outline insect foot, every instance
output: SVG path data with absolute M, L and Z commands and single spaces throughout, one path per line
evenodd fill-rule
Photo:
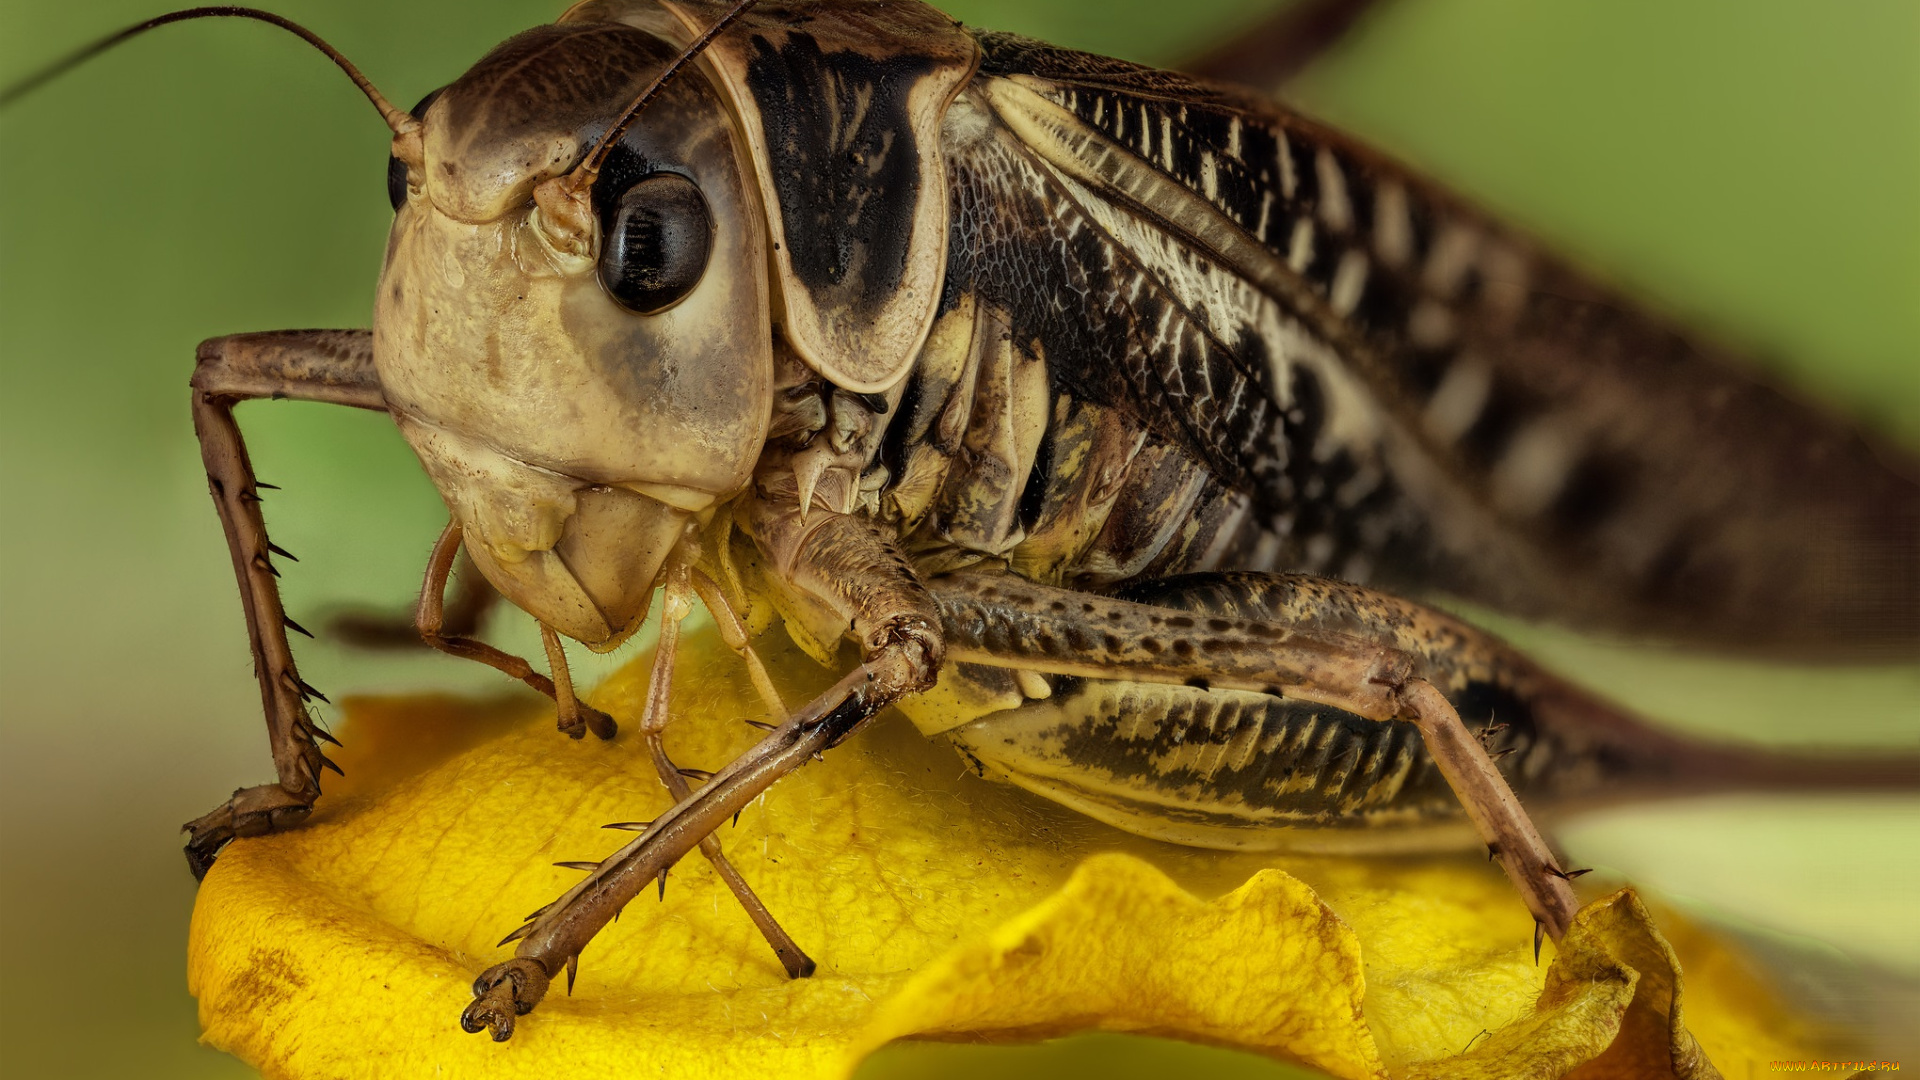
M 223 847 L 234 838 L 260 835 L 293 827 L 306 819 L 311 812 L 313 795 L 302 796 L 290 792 L 278 784 L 267 784 L 249 788 L 237 789 L 229 801 L 181 827 L 190 834 L 185 850 L 190 869 L 196 881 L 203 879 Z
M 475 998 L 461 1014 L 461 1027 L 470 1034 L 488 1029 L 494 1042 L 504 1042 L 511 1038 L 517 1016 L 526 1015 L 544 998 L 551 981 L 549 975 L 539 962 L 524 958 L 516 958 L 485 970 L 476 980 L 473 987 Z
M 576 706 L 577 711 L 572 717 L 562 714 L 558 721 L 558 730 L 570 738 L 581 739 L 589 731 L 603 741 L 612 740 L 618 733 L 617 721 L 604 712 L 580 701 Z

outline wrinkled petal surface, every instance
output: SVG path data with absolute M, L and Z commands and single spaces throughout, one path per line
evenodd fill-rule
M 349 779 L 333 783 L 307 828 L 231 844 L 202 886 L 191 930 L 190 976 L 207 1039 L 276 1078 L 648 1076 L 846 1077 L 872 1049 L 898 1038 L 1025 1040 L 1090 1029 L 1157 1034 L 1251 1050 L 1344 1077 L 1707 1077 L 1811 1055 L 1823 1045 L 1775 1007 L 1737 960 L 1691 929 L 1679 938 L 1710 977 L 1684 984 L 1677 955 L 1630 891 L 1594 900 L 1549 964 L 1532 961 L 1530 918 L 1497 869 L 1474 859 L 1360 860 L 1194 852 L 1133 838 L 966 773 L 961 761 L 895 716 L 782 782 L 719 837 L 779 920 L 820 963 L 814 978 L 791 982 L 704 860 L 692 855 L 673 871 L 663 901 L 645 892 L 585 950 L 573 995 L 558 987 L 503 1045 L 460 1031 L 457 1021 L 477 972 L 511 953 L 493 943 L 578 878 L 552 862 L 601 858 L 632 837 L 601 824 L 652 817 L 668 803 L 634 728 L 646 686 L 644 656 L 593 695 L 624 727 L 612 744 L 564 739 L 538 704 L 383 698 L 349 702 L 340 758 Z M 684 646 L 668 745 L 680 765 L 716 769 L 759 734 L 741 720 L 765 718 L 735 660 L 706 635 Z M 825 685 L 824 672 L 786 654 L 772 659 L 792 701 Z

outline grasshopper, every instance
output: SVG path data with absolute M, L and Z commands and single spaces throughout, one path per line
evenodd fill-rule
M 1565 878 L 1514 795 L 1541 809 L 1771 779 L 1784 763 L 1661 736 L 1470 627 L 1403 596 L 1449 594 L 1523 614 L 1769 650 L 1910 650 L 1920 636 L 1920 509 L 1911 466 L 1765 388 L 1431 185 L 1333 132 L 1231 90 L 955 25 L 923 5 L 594 3 L 508 43 L 411 114 L 367 90 L 395 135 L 390 183 L 397 214 L 372 331 L 245 335 L 206 343 L 195 378 L 195 420 L 246 605 L 280 782 L 246 790 L 190 826 L 197 872 L 231 839 L 298 823 L 327 764 L 290 649 L 256 485 L 230 408 L 247 397 L 298 397 L 390 413 L 454 514 L 431 559 L 418 622 L 430 644 L 496 665 L 557 699 L 563 729 L 612 736 L 612 723 L 573 697 L 559 636 L 611 648 L 638 627 L 664 585 L 656 701 L 664 701 L 678 617 L 700 597 L 763 686 L 746 632 L 771 610 L 823 664 L 851 637 L 861 661 L 830 693 L 790 714 L 759 746 L 694 790 L 660 748 L 658 708 L 640 722 L 677 805 L 514 934 L 517 958 L 483 973 L 462 1023 L 503 1040 L 617 908 L 696 846 L 713 859 L 793 975 L 811 969 L 707 834 L 743 803 L 892 704 L 988 771 L 1133 831 L 1203 846 L 1380 848 L 1485 840 L 1556 937 L 1573 910 Z M 552 673 L 444 630 L 439 598 L 462 547 L 492 584 L 541 623 Z M 1911 782 L 1905 763 L 1846 764 L 1852 779 Z M 1481 737 L 1504 722 L 1503 755 Z

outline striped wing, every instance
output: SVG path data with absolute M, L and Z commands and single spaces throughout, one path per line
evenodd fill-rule
M 946 133 L 954 197 L 947 289 L 1005 310 L 1008 337 L 1044 357 L 1055 394 L 1097 405 L 1184 451 L 1243 512 L 1213 514 L 1225 531 L 1154 570 L 1218 566 L 1312 569 L 1416 592 L 1443 591 L 1518 613 L 1753 647 L 1911 650 L 1920 628 L 1920 469 L 1760 382 L 1734 359 L 1713 352 L 1380 155 L 1274 106 L 1181 76 L 988 33 L 980 75 L 949 116 Z M 1060 487 L 1038 449 L 1012 483 Z

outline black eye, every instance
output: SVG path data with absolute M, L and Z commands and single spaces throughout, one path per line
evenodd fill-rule
M 392 208 L 396 213 L 406 200 L 408 189 L 407 167 L 396 158 L 390 155 L 387 167 L 386 180 L 387 191 Z M 421 117 L 434 100 L 444 91 L 445 86 L 429 93 L 410 111 L 415 118 Z
M 678 304 L 700 282 L 712 249 L 712 220 L 704 198 L 695 183 L 675 173 L 658 173 L 642 177 L 622 194 L 606 217 L 598 275 L 606 291 L 623 307 L 638 314 L 656 314 Z
M 391 205 L 396 214 L 406 200 L 408 191 L 408 168 L 395 157 L 390 155 L 387 167 L 386 184 Z

